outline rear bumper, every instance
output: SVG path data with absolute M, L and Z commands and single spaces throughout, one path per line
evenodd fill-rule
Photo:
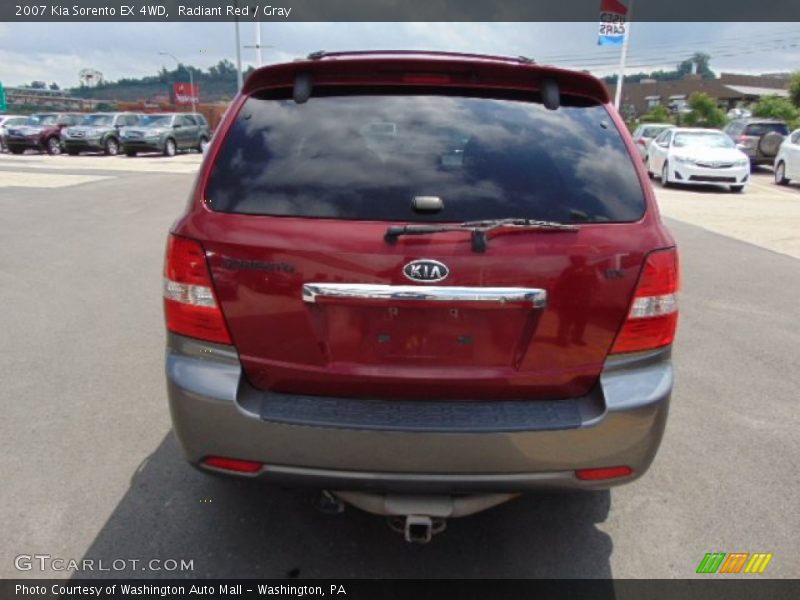
M 372 401 L 298 396 L 266 393 L 249 386 L 233 348 L 200 342 L 169 334 L 166 361 L 169 401 L 175 433 L 189 462 L 204 470 L 220 472 L 201 463 L 206 456 L 221 456 L 257 461 L 265 465 L 259 472 L 242 476 L 285 485 L 307 485 L 331 489 L 439 493 L 521 492 L 539 489 L 596 489 L 630 481 L 645 473 L 654 458 L 664 430 L 673 379 L 668 349 L 609 361 L 596 388 L 586 397 L 561 401 L 463 402 Z M 604 481 L 582 481 L 574 475 L 576 469 L 621 465 L 632 467 L 632 476 Z

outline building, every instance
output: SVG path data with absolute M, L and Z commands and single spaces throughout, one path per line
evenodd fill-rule
M 6 87 L 7 104 L 16 106 L 17 109 L 32 110 L 44 108 L 48 110 L 81 111 L 92 111 L 99 102 L 96 100 L 73 97 L 68 92 L 61 90 L 52 90 L 44 88 L 22 87 Z
M 632 116 L 641 116 L 659 105 L 666 107 L 683 105 L 694 92 L 703 92 L 716 99 L 722 109 L 726 111 L 739 105 L 757 101 L 761 96 L 774 95 L 787 97 L 790 78 L 789 74 L 767 75 L 745 75 L 722 73 L 717 79 L 703 79 L 696 75 L 687 75 L 682 80 L 670 81 L 643 80 L 638 83 L 624 83 L 622 90 L 621 108 L 624 114 Z M 615 96 L 616 85 L 607 85 L 611 98 Z

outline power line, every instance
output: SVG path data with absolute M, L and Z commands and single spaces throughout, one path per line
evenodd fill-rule
M 636 57 L 640 61 L 627 64 L 627 69 L 649 67 L 659 67 L 674 66 L 678 63 L 691 58 L 682 53 L 661 58 L 656 60 L 645 57 Z M 800 47 L 800 38 L 797 42 L 787 43 L 759 48 L 750 48 L 737 51 L 719 52 L 715 52 L 711 58 L 722 58 L 738 56 L 755 53 L 796 48 Z M 575 59 L 576 60 L 564 60 L 551 63 L 542 62 L 539 64 L 550 64 L 554 66 L 569 66 L 583 68 L 587 68 L 591 67 L 596 69 L 609 68 L 613 68 L 617 60 L 600 61 L 590 60 L 583 61 Z
M 670 55 L 682 60 L 688 58 L 695 52 L 699 51 L 711 54 L 723 51 L 742 48 L 742 41 L 728 41 L 704 46 L 699 49 L 696 45 L 694 47 L 685 44 L 665 46 L 661 49 L 653 47 L 632 51 L 633 56 L 640 60 L 655 59 L 657 55 L 663 56 L 665 51 L 670 51 Z M 537 57 L 537 61 L 541 64 L 552 64 L 568 62 L 580 62 L 587 65 L 596 64 L 605 64 L 609 61 L 616 61 L 617 49 L 606 56 L 595 53 L 590 54 L 582 53 Z M 759 38 L 748 38 L 748 48 L 745 53 L 749 52 L 753 44 L 774 44 L 800 41 L 800 37 L 797 33 L 792 37 L 773 37 L 769 39 Z M 670 59 L 664 58 L 662 63 Z

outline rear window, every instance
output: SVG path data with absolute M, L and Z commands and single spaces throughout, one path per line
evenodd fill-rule
M 788 135 L 789 131 L 787 125 L 782 123 L 754 123 L 747 125 L 744 134 L 750 136 L 762 136 L 768 134 L 766 133 L 775 132 L 784 135 Z
M 642 217 L 645 206 L 642 187 L 620 134 L 602 105 L 564 106 L 553 112 L 537 103 L 515 99 L 434 95 L 379 95 L 315 96 L 303 105 L 289 99 L 249 98 L 239 113 L 213 166 L 205 193 L 212 210 L 246 214 L 348 219 L 443 222 L 499 218 L 532 218 L 564 222 L 633 221 Z M 416 196 L 439 196 L 444 207 L 436 213 L 416 213 L 411 204 Z
M 645 127 L 642 132 L 641 137 L 655 138 L 668 127 Z

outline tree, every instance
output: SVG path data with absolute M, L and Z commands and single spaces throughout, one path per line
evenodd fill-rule
M 60 90 L 60 88 L 57 83 L 54 82 L 50 84 L 49 89 L 55 91 Z
M 710 55 L 703 52 L 695 52 L 690 58 L 683 61 L 677 66 L 677 71 L 681 78 L 688 74 L 692 73 L 693 69 L 693 65 L 697 64 L 697 69 L 696 73 L 704 79 L 711 79 L 715 78 L 715 73 L 709 68 Z
M 643 115 L 640 120 L 643 122 L 649 122 L 653 123 L 660 122 L 670 122 L 670 115 L 668 111 L 664 106 L 659 104 L 649 112 Z
M 796 107 L 800 107 L 800 71 L 796 71 L 791 77 L 789 87 L 789 91 L 790 97 L 793 103 Z
M 752 108 L 753 115 L 758 117 L 779 119 L 788 123 L 790 128 L 794 128 L 800 116 L 800 110 L 793 104 L 791 100 L 774 95 L 762 97 Z
M 690 57 L 683 61 L 676 66 L 676 69 L 668 71 L 660 70 L 647 73 L 643 72 L 626 75 L 625 81 L 629 83 L 637 83 L 644 79 L 652 79 L 658 81 L 674 81 L 682 79 L 692 72 L 692 67 L 693 63 L 697 63 L 697 73 L 704 79 L 713 79 L 717 76 L 709 67 L 711 56 L 703 52 L 696 52 Z M 604 77 L 605 82 L 611 84 L 616 83 L 616 75 Z
M 692 93 L 687 104 L 692 111 L 684 116 L 683 121 L 686 125 L 716 128 L 722 127 L 726 121 L 726 115 L 718 106 L 715 100 L 707 94 L 702 92 Z

